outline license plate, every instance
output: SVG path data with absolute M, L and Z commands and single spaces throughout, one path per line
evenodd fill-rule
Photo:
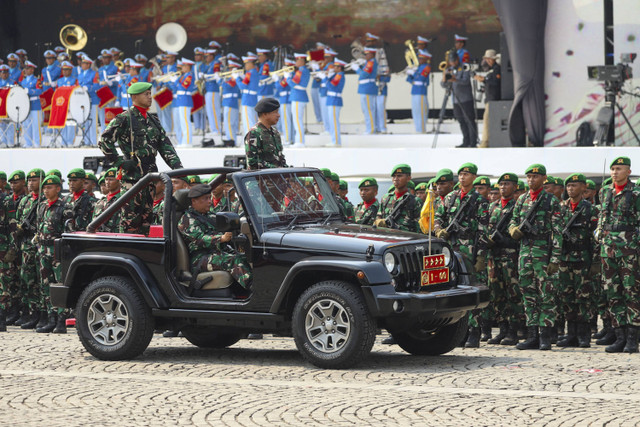
M 445 267 L 445 257 L 442 253 L 437 255 L 428 255 L 423 257 L 423 270 L 427 270 Z
M 445 283 L 449 281 L 449 270 L 448 266 L 443 268 L 434 269 L 421 272 L 421 286 L 426 286 L 438 284 Z

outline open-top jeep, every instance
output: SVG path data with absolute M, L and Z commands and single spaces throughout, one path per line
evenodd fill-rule
M 309 168 L 298 168 L 243 171 L 233 168 L 181 169 L 147 175 L 90 224 L 87 232 L 66 233 L 55 244 L 55 254 L 62 264 L 62 283 L 50 287 L 54 306 L 75 308 L 77 334 L 85 348 L 95 357 L 106 360 L 129 359 L 143 353 L 157 328 L 180 330 L 188 341 L 200 347 L 221 348 L 232 345 L 250 333 L 274 333 L 293 337 L 302 356 L 318 367 L 339 368 L 353 365 L 368 356 L 380 328 L 389 330 L 400 347 L 414 355 L 438 355 L 451 351 L 466 335 L 468 310 L 485 307 L 489 298 L 488 288 L 474 285 L 460 258 L 446 242 L 423 235 L 347 223 L 321 171 Z M 213 189 L 231 175 L 240 206 L 239 212 L 217 213 L 215 220 L 219 231 L 233 231 L 232 250 L 244 252 L 252 268 L 253 280 L 249 291 L 240 288 L 226 271 L 194 273 L 190 270 L 189 253 L 176 225 L 190 202 L 185 189 L 172 193 L 171 177 L 220 173 L 210 184 Z M 165 182 L 165 200 L 162 226 L 152 226 L 148 236 L 94 232 L 135 194 L 157 180 Z

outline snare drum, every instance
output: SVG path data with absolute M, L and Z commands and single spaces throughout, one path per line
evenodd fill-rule
M 14 86 L 9 88 L 9 92 L 6 99 L 6 114 L 11 121 L 15 123 L 22 123 L 28 116 L 30 112 L 30 100 L 27 92 L 22 86 Z

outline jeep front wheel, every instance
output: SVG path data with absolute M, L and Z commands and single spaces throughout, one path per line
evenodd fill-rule
M 392 335 L 398 345 L 407 352 L 414 355 L 425 355 L 432 356 L 444 354 L 453 350 L 463 339 L 467 331 L 468 325 L 468 316 L 466 313 L 458 322 L 433 330 L 416 329 L 397 333 L 392 333 Z
M 153 335 L 154 327 L 154 321 L 150 309 L 131 281 L 127 278 L 118 276 L 110 276 L 97 279 L 90 283 L 84 290 L 79 298 L 76 310 L 77 330 L 80 340 L 87 351 L 100 360 L 121 360 L 130 359 L 142 354 L 149 344 Z
M 345 368 L 353 366 L 368 356 L 375 340 L 376 327 L 375 322 L 369 312 L 359 289 L 355 286 L 349 283 L 341 281 L 325 281 L 313 285 L 302 294 L 294 307 L 292 319 L 292 332 L 297 347 L 303 357 L 311 363 L 321 368 Z

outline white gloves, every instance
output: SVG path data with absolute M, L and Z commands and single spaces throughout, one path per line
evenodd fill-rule
M 355 63 L 351 66 L 351 69 L 355 72 L 357 72 L 360 68 L 360 66 L 357 62 Z
M 114 103 L 114 107 L 120 107 L 120 103 L 121 102 L 117 101 Z
M 283 76 L 285 79 L 289 79 L 291 76 L 291 72 L 287 72 L 283 74 Z
M 172 76 L 170 80 L 173 83 L 175 83 L 177 80 L 178 82 L 179 76 L 175 75 L 176 76 Z
M 407 70 L 407 74 L 410 75 L 414 75 L 416 71 L 414 68 L 410 68 L 408 69 Z
M 314 62 L 310 62 L 309 65 L 310 68 L 314 71 L 316 71 L 320 68 L 318 63 Z
M 368 61 L 364 58 L 360 58 L 356 60 L 357 64 L 359 64 L 361 66 L 363 65 Z
M 205 79 L 204 78 L 204 73 L 200 72 L 198 75 L 198 79 L 201 80 Z
M 324 72 L 320 72 L 316 74 L 316 78 L 317 77 L 321 79 L 325 79 L 326 77 L 326 73 Z
M 271 78 L 274 82 L 278 82 L 280 78 L 280 75 L 278 74 L 273 74 Z

